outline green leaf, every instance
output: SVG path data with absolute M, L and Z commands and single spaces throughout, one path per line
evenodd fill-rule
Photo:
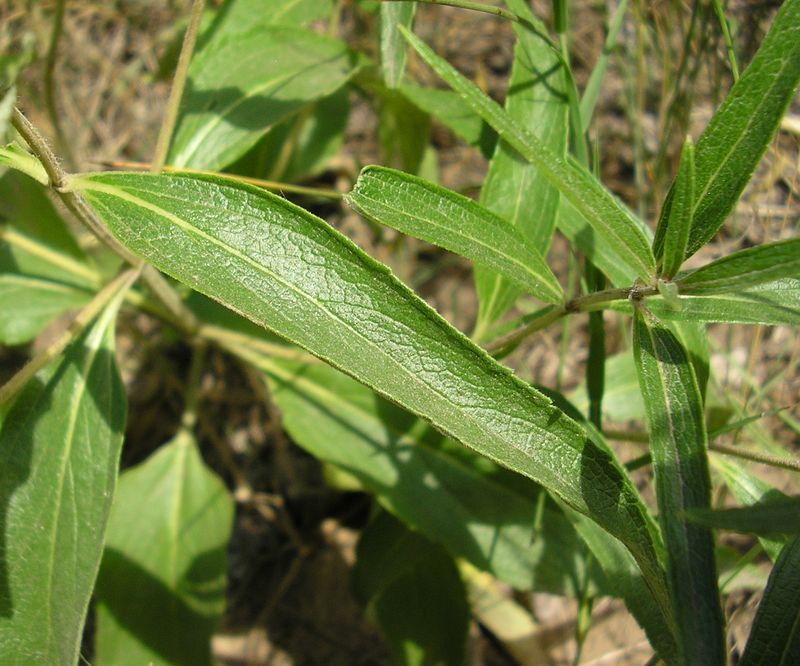
M 774 566 L 759 606 L 743 656 L 739 664 L 743 666 L 789 666 L 800 661 L 800 537 L 796 537 L 784 546 L 778 559 Z
M 783 324 L 792 325 L 800 324 L 800 279 L 783 279 L 731 294 L 700 296 L 687 295 L 680 297 L 681 311 L 676 311 L 660 297 L 647 297 L 647 307 L 659 318 L 676 320 L 731 323 L 777 325 Z M 612 305 L 613 309 L 625 312 L 632 311 L 628 303 L 619 302 Z
M 687 518 L 693 523 L 707 527 L 762 535 L 785 534 L 800 534 L 800 497 L 782 498 L 737 508 L 710 510 L 712 509 L 693 509 L 686 511 Z
M 229 173 L 244 174 L 285 182 L 293 182 L 309 178 L 319 174 L 342 145 L 350 109 L 348 90 L 343 88 L 314 104 L 306 116 L 293 116 L 275 126 L 250 150 L 241 158 L 228 167 Z M 284 158 L 283 149 L 292 139 L 294 143 L 290 154 Z M 296 125 L 299 121 L 302 125 L 298 131 Z
M 15 345 L 26 343 L 32 340 L 52 321 L 62 313 L 72 308 L 78 308 L 88 303 L 93 295 L 90 291 L 79 289 L 53 281 L 36 278 L 31 276 L 1 273 L 0 278 L 0 301 L 3 305 L 0 309 L 0 344 Z
M 707 443 L 701 398 L 692 367 L 684 350 L 674 336 L 647 313 L 638 308 L 634 314 L 634 352 L 647 414 L 660 520 L 667 550 L 667 570 L 682 662 L 694 664 L 726 664 L 724 621 L 720 604 L 712 536 L 709 530 L 689 524 L 680 514 L 688 509 L 709 507 L 710 485 L 706 449 Z
M 0 496 L 2 503 L 0 541 L 0 661 L 4 664 L 76 664 L 88 605 L 100 562 L 107 519 L 114 490 L 126 415 L 126 400 L 115 362 L 113 347 L 113 324 L 119 300 L 102 313 L 96 323 L 67 348 L 64 357 L 26 386 L 3 420 L 0 432 Z
M 194 58 L 189 72 L 190 84 L 184 99 L 168 162 L 174 166 L 218 170 L 238 159 L 272 126 L 299 111 L 308 104 L 331 94 L 341 87 L 355 71 L 355 58 L 342 42 L 297 27 L 267 25 L 223 38 L 212 48 L 204 49 Z
M 655 262 L 646 236 L 641 229 L 641 225 L 627 209 L 585 169 L 572 159 L 564 159 L 548 148 L 544 143 L 521 126 L 490 98 L 483 94 L 475 84 L 468 80 L 414 35 L 401 27 L 402 33 L 427 64 L 460 95 L 490 125 L 497 131 L 499 137 L 533 165 L 592 226 L 595 232 L 615 247 L 625 263 L 641 278 L 649 282 L 655 272 Z
M 568 507 L 563 506 L 564 512 L 588 547 L 592 555 L 598 562 L 605 576 L 607 586 L 614 595 L 624 600 L 627 608 L 644 630 L 651 644 L 666 664 L 676 663 L 677 649 L 675 641 L 674 630 L 659 611 L 657 606 L 653 601 L 653 596 L 634 560 L 621 542 L 603 530 L 595 523 Z
M 780 8 L 769 32 L 761 44 L 758 51 L 713 117 L 698 141 L 695 153 L 696 174 L 695 198 L 691 213 L 693 221 L 685 257 L 691 256 L 711 239 L 730 213 L 772 138 L 800 80 L 800 0 L 787 0 Z M 663 252 L 665 227 L 660 223 L 653 250 L 658 258 Z M 673 196 L 672 192 L 663 206 L 661 217 L 669 216 Z
M 659 602 L 666 606 L 656 527 L 627 475 L 603 441 L 592 439 L 579 425 L 552 406 L 549 400 L 510 373 L 446 322 L 383 267 L 318 218 L 279 197 L 242 183 L 198 176 L 112 173 L 72 177 L 70 188 L 80 190 L 121 242 L 163 271 L 310 351 L 483 455 L 542 484 L 622 540 L 635 557 Z
M 387 87 L 391 89 L 397 88 L 403 76 L 406 60 L 406 46 L 397 29 L 398 25 L 410 27 L 416 11 L 416 2 L 404 2 L 402 3 L 382 3 L 380 9 L 380 40 L 381 62 L 384 80 Z
M 355 477 L 367 491 L 374 493 L 382 506 L 410 527 L 454 553 L 517 588 L 563 593 L 571 591 L 571 580 L 577 576 L 579 543 L 559 512 L 547 503 L 539 530 L 535 527 L 539 491 L 531 482 L 511 484 L 509 474 L 485 463 L 480 469 L 459 457 L 451 447 L 440 445 L 428 425 L 374 394 L 371 390 L 326 365 L 308 366 L 265 358 L 254 363 L 266 372 L 272 396 L 282 413 L 283 423 L 294 441 L 318 459 L 333 464 Z M 559 551 L 559 559 L 548 555 Z
M 5 218 L 0 225 L 0 302 L 4 303 L 0 311 L 0 342 L 11 345 L 29 342 L 56 317 L 68 309 L 86 304 L 99 284 L 99 277 L 86 255 L 77 245 L 40 186 L 29 178 L 14 172 L 7 172 L 0 180 L 0 217 Z
M 487 159 L 493 154 L 497 140 L 497 136 L 493 129 L 477 114 L 470 108 L 464 105 L 459 95 L 449 90 L 427 88 L 408 83 L 402 83 L 399 88 L 402 95 L 415 106 L 421 110 L 433 116 L 450 129 L 469 145 L 477 147 Z
M 692 207 L 695 197 L 695 178 L 694 147 L 690 137 L 687 137 L 683 147 L 678 171 L 673 188 L 673 193 L 669 213 L 659 221 L 667 226 L 664 232 L 664 253 L 662 261 L 662 274 L 667 278 L 673 277 L 679 270 L 684 260 L 692 221 Z
M 638 380 L 637 370 L 633 359 L 629 351 L 606 358 L 605 367 L 605 389 L 603 397 L 603 414 L 605 419 L 615 422 L 623 422 L 644 418 L 644 406 Z M 588 413 L 589 401 L 585 380 L 569 395 L 571 403 L 582 413 Z
M 741 463 L 735 463 L 721 456 L 715 456 L 711 459 L 714 468 L 720 475 L 736 500 L 741 504 L 752 504 L 760 501 L 768 496 L 774 497 L 780 492 L 744 468 Z M 759 537 L 759 541 L 767 554 L 772 561 L 776 561 L 783 546 L 783 542 L 773 538 Z
M 548 303 L 560 303 L 563 299 L 563 293 L 555 277 L 533 244 L 528 241 L 510 224 L 490 211 L 468 198 L 424 180 L 396 170 L 373 166 L 362 171 L 352 192 L 345 197 L 348 203 L 364 216 L 375 221 L 467 257 L 478 264 L 492 267 L 519 286 Z
M 429 143 L 430 118 L 407 100 L 400 92 L 379 86 L 376 91 L 380 99 L 378 136 L 381 148 L 382 159 L 385 163 L 398 165 L 407 172 L 418 173 L 421 167 L 424 156 Z
M 565 157 L 568 140 L 568 126 L 564 71 L 555 51 L 541 36 L 522 26 L 514 24 L 517 39 L 505 106 L 507 114 L 523 127 L 529 128 L 554 154 Z M 499 141 L 481 191 L 481 203 L 518 229 L 542 257 L 546 257 L 555 227 L 559 202 L 559 191 L 511 146 L 504 141 Z M 500 273 L 478 266 L 474 273 L 480 308 L 476 328 L 477 336 L 506 312 L 520 294 L 518 284 L 511 283 Z M 546 28 L 537 21 L 524 0 L 513 0 L 506 3 L 512 11 L 532 22 L 546 35 Z
M 4 141 L 10 122 L 11 114 L 17 99 L 16 86 L 12 85 L 11 87 L 3 91 L 0 85 L 0 142 Z
M 381 512 L 364 531 L 359 542 L 353 576 L 355 591 L 364 603 L 369 603 L 370 609 L 386 638 L 395 664 L 422 666 L 433 664 L 460 666 L 464 663 L 470 616 L 466 590 L 455 564 L 443 549 L 420 535 L 409 530 L 385 512 Z
M 105 550 L 96 588 L 97 622 L 95 637 L 95 657 L 99 664 L 211 664 L 211 637 L 225 604 L 225 555 L 233 518 L 233 503 L 223 482 L 204 464 L 193 436 L 183 430 L 144 462 L 122 473 L 110 516 Z
M 800 277 L 800 238 L 796 238 L 757 246 L 733 253 L 678 278 L 679 289 L 682 294 L 720 294 L 746 289 L 785 278 L 793 278 Z

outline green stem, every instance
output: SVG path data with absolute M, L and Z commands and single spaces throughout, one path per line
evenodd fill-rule
M 720 24 L 733 79 L 735 83 L 739 78 L 739 70 L 734 48 L 733 42 L 728 23 L 725 16 L 721 1 L 719 0 L 712 0 L 712 4 Z
M 611 302 L 633 298 L 639 299 L 657 294 L 658 290 L 654 287 L 644 287 L 636 285 L 632 287 L 609 289 L 582 296 L 575 297 L 562 305 L 551 307 L 535 318 L 516 329 L 486 344 L 485 349 L 491 353 L 499 352 L 508 347 L 516 344 L 532 333 L 542 329 L 554 322 L 569 314 L 580 312 L 588 312 L 593 310 L 602 309 Z
M 201 376 L 206 356 L 206 351 L 207 343 L 203 340 L 198 340 L 194 346 L 189 373 L 186 385 L 187 389 L 186 391 L 184 411 L 181 420 L 181 428 L 185 431 L 191 433 L 197 422 L 197 408 L 201 391 Z
M 486 13 L 498 16 L 511 21 L 521 23 L 527 23 L 520 17 L 513 13 L 500 7 L 490 6 L 479 2 L 475 2 L 468 0 L 381 0 L 384 2 L 405 2 L 418 1 L 428 4 L 450 6 L 470 10 Z
M 800 472 L 800 460 L 793 458 L 784 458 L 749 450 L 743 449 L 739 447 L 716 443 L 711 442 L 708 448 L 722 454 L 733 456 L 759 463 L 796 472 Z
M 0 389 L 0 405 L 4 404 L 16 395 L 38 371 L 59 355 L 97 316 L 116 295 L 125 290 L 129 289 L 140 275 L 142 266 L 126 269 L 96 294 L 92 300 L 79 312 L 64 332 L 46 348 L 39 353 L 24 366 L 4 385 Z
M 62 169 L 50 147 L 38 131 L 16 107 L 12 115 L 12 124 L 40 161 L 50 181 L 50 185 L 56 192 L 68 210 L 98 238 L 119 256 L 135 268 L 144 264 L 143 260 L 132 253 L 111 234 L 97 215 L 80 194 L 67 189 L 69 175 Z M 198 322 L 193 313 L 185 306 L 177 293 L 161 274 L 147 264 L 142 269 L 142 277 L 150 289 L 164 304 L 180 323 L 180 328 L 188 334 L 192 334 L 198 329 Z
M 58 43 L 63 32 L 63 27 L 65 4 L 64 0 L 55 0 L 55 14 L 53 18 L 53 25 L 44 70 L 44 102 L 55 134 L 59 149 L 63 152 L 70 167 L 75 165 L 74 158 L 69 144 L 66 140 L 55 103 L 55 85 L 54 76 L 58 47 Z
M 184 38 L 163 120 L 161 126 L 151 167 L 152 172 L 159 172 L 165 163 L 177 119 L 180 104 L 187 78 L 189 66 L 194 49 L 205 4 L 205 0 L 194 0 L 191 11 L 189 22 Z

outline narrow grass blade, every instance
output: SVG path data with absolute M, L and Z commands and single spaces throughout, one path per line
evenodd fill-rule
M 562 594 L 574 592 L 569 581 L 583 572 L 574 565 L 581 543 L 559 512 L 547 503 L 538 530 L 536 525 L 538 488 L 525 480 L 490 465 L 480 468 L 470 463 L 480 459 L 458 445 L 439 442 L 441 436 L 411 415 L 374 394 L 370 389 L 326 365 L 309 366 L 263 357 L 249 360 L 266 373 L 273 398 L 281 411 L 284 424 L 293 440 L 316 458 L 341 468 L 356 478 L 368 492 L 372 492 L 383 507 L 414 530 L 518 589 L 534 589 Z M 555 550 L 564 555 L 560 559 L 547 556 Z
M 416 9 L 416 3 L 412 2 L 382 3 L 380 7 L 380 41 L 381 63 L 384 81 L 387 87 L 391 89 L 397 88 L 402 78 L 406 61 L 406 45 L 397 28 L 398 24 L 410 28 Z
M 144 462 L 122 474 L 110 516 L 106 544 L 96 589 L 97 607 L 97 624 L 95 632 L 95 658 L 100 663 L 161 663 L 195 665 L 211 665 L 211 636 L 225 605 L 225 555 L 233 517 L 233 503 L 224 484 L 202 461 L 195 439 L 187 432 L 181 432 Z
M 113 348 L 113 326 L 119 299 L 101 314 L 95 323 L 67 349 L 63 358 L 51 365 L 26 386 L 3 419 L 0 429 L 0 500 L 2 504 L 0 541 L 0 664 L 76 664 L 87 610 L 100 562 L 107 520 L 115 485 L 126 416 L 126 398 L 116 367 Z
M 737 508 L 712 510 L 708 509 L 691 509 L 686 512 L 687 518 L 693 523 L 707 527 L 761 535 L 788 534 L 800 534 L 800 497 L 791 497 Z
M 685 257 L 691 256 L 711 239 L 730 213 L 772 138 L 800 80 L 800 0 L 786 0 L 778 11 L 772 26 L 749 65 L 729 93 L 698 141 L 695 154 L 696 172 L 695 199 L 691 214 L 693 221 Z M 656 256 L 660 258 L 663 252 L 666 229 L 660 223 L 654 246 Z M 662 210 L 662 217 L 669 216 L 673 196 L 671 193 Z
M 386 639 L 395 664 L 406 666 L 426 666 L 430 664 L 455 665 L 464 664 L 470 616 L 466 589 L 455 563 L 445 550 L 413 531 L 385 512 L 381 512 L 365 529 L 358 544 L 352 583 L 357 595 L 380 627 Z
M 784 546 L 779 557 L 774 566 L 758 610 L 744 653 L 740 662 L 740 666 L 789 666 L 800 662 L 800 537 L 796 537 Z
M 546 27 L 537 20 L 524 0 L 508 0 L 507 4 L 511 10 L 538 28 L 540 35 L 518 24 L 513 25 L 517 37 L 505 105 L 506 113 L 521 126 L 530 129 L 550 150 L 564 158 L 568 144 L 568 129 L 566 83 L 563 69 L 556 52 L 542 35 L 547 33 Z M 481 203 L 514 226 L 535 246 L 541 256 L 546 257 L 555 227 L 559 202 L 559 191 L 510 145 L 501 140 L 496 146 L 481 192 Z M 498 273 L 479 266 L 475 271 L 475 281 L 479 303 L 479 313 L 475 329 L 477 337 L 502 316 L 520 295 L 519 289 Z
M 631 213 L 586 170 L 572 160 L 561 157 L 548 148 L 544 143 L 522 127 L 495 102 L 433 51 L 412 33 L 401 28 L 403 34 L 424 61 L 468 103 L 490 125 L 498 132 L 498 136 L 538 169 L 592 226 L 595 231 L 616 248 L 623 261 L 634 270 L 639 277 L 649 282 L 655 273 L 655 262 L 646 236 Z
M 659 603 L 666 601 L 657 530 L 626 473 L 603 441 L 590 438 L 584 429 L 552 405 L 550 400 L 517 378 L 451 326 L 379 264 L 320 219 L 281 198 L 245 184 L 208 176 L 134 174 L 120 172 L 73 177 L 69 187 L 80 191 L 121 242 L 161 270 L 302 347 L 369 386 L 481 454 L 544 485 L 577 510 L 587 514 L 624 542 L 636 559 Z
M 685 352 L 671 332 L 638 308 L 634 314 L 634 352 L 648 420 L 660 521 L 667 551 L 667 569 L 675 620 L 678 630 L 678 641 L 682 662 L 694 664 L 726 664 L 724 624 L 717 584 L 713 539 L 710 530 L 689 524 L 681 513 L 692 508 L 708 508 L 710 496 L 706 434 L 701 399 L 692 367 Z
M 683 147 L 679 168 L 673 187 L 673 194 L 668 215 L 659 221 L 667 226 L 664 232 L 664 252 L 662 262 L 662 275 L 667 278 L 673 277 L 678 271 L 684 260 L 692 220 L 691 216 L 695 193 L 695 179 L 694 148 L 691 138 L 687 137 Z
M 680 293 L 702 295 L 722 294 L 747 289 L 785 278 L 800 278 L 800 238 L 796 238 L 757 246 L 736 252 L 704 266 L 678 279 Z
M 608 32 L 601 52 L 593 68 L 583 94 L 580 105 L 581 119 L 584 128 L 588 128 L 591 121 L 599 94 L 607 68 L 610 56 L 616 44 L 618 34 L 622 24 L 629 0 L 621 0 L 618 5 L 609 23 Z
M 547 303 L 560 303 L 564 298 L 561 287 L 534 245 L 505 220 L 468 198 L 412 175 L 383 167 L 370 166 L 362 171 L 351 193 L 346 196 L 348 203 L 367 218 L 444 248 L 468 258 L 480 265 L 488 266 Z
M 238 159 L 249 149 L 274 125 L 300 110 L 308 104 L 333 93 L 343 85 L 355 71 L 355 57 L 342 42 L 299 28 L 283 25 L 262 25 L 244 33 L 233 34 L 221 40 L 212 48 L 202 50 L 194 59 L 189 72 L 191 85 L 184 99 L 178 124 L 169 155 L 168 163 L 175 166 L 219 170 Z

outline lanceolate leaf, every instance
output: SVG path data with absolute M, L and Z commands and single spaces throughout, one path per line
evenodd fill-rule
M 551 489 L 575 509 L 587 514 L 629 546 L 662 608 L 665 600 L 655 526 L 627 476 L 606 445 L 587 436 L 586 432 L 552 405 L 548 399 L 518 379 L 453 328 L 381 266 L 321 220 L 281 198 L 243 184 L 210 177 L 113 173 L 74 177 L 70 186 L 83 194 L 121 242 L 165 272 L 296 343 L 428 421 L 463 444 Z
M 692 525 L 681 515 L 686 509 L 709 507 L 710 487 L 706 449 L 707 445 L 702 403 L 692 367 L 684 351 L 673 335 L 638 307 L 634 314 L 634 352 L 647 414 L 660 520 L 667 550 L 667 570 L 682 662 L 696 664 L 726 664 L 723 615 L 720 604 L 712 536 L 710 530 Z
M 742 507 L 716 510 L 706 509 L 691 509 L 685 513 L 690 521 L 696 524 L 715 528 L 762 535 L 779 534 L 800 534 L 800 497 L 792 497 Z
M 118 302 L 103 312 L 95 324 L 68 348 L 64 356 L 25 388 L 3 420 L 0 432 L 0 497 L 2 501 L 0 540 L 0 661 L 4 664 L 76 664 L 86 612 L 100 561 L 106 524 L 115 485 L 126 414 L 125 394 L 115 366 L 113 346 L 113 324 Z
M 712 238 L 734 206 L 775 132 L 786 107 L 792 99 L 800 78 L 800 0 L 787 0 L 782 5 L 770 30 L 752 61 L 734 86 L 698 141 L 695 153 L 696 173 L 695 199 L 691 216 L 693 220 L 686 256 L 690 256 Z M 663 252 L 664 226 L 660 224 L 654 247 L 657 257 Z M 662 217 L 670 214 L 671 196 L 664 206 Z
M 738 291 L 781 279 L 800 277 L 800 238 L 761 245 L 736 252 L 704 266 L 678 279 L 681 294 L 719 294 Z
M 382 3 L 380 9 L 381 31 L 380 37 L 381 59 L 384 81 L 388 88 L 397 88 L 402 78 L 406 61 L 406 45 L 397 29 L 398 23 L 410 28 L 416 9 L 416 3 L 412 2 Z
M 335 465 L 357 478 L 364 488 L 375 494 L 382 506 L 410 527 L 514 587 L 561 593 L 573 591 L 570 582 L 578 573 L 574 555 L 581 548 L 578 539 L 558 511 L 546 504 L 539 532 L 535 529 L 539 489 L 528 483 L 516 487 L 502 474 L 484 473 L 466 464 L 446 447 L 438 446 L 428 425 L 376 395 L 371 390 L 330 367 L 321 364 L 313 367 L 265 358 L 256 364 L 267 372 L 272 395 L 282 412 L 283 422 L 294 441 L 321 460 Z M 562 555 L 558 559 L 547 555 L 556 550 Z
M 106 544 L 96 590 L 98 603 L 95 645 L 97 662 L 106 664 L 149 663 L 198 665 L 211 664 L 211 637 L 225 604 L 225 554 L 233 518 L 233 504 L 225 485 L 203 462 L 194 439 L 188 432 L 181 432 L 143 463 L 122 474 L 110 517 Z
M 368 608 L 385 635 L 395 663 L 405 666 L 424 666 L 435 664 L 458 666 L 464 663 L 470 615 L 467 593 L 454 561 L 444 550 L 382 511 L 364 531 L 358 545 L 356 565 L 353 570 L 354 587 L 357 595 Z
M 675 310 L 660 297 L 647 298 L 647 307 L 657 316 L 665 319 L 730 323 L 776 325 L 782 324 L 795 325 L 800 324 L 800 280 L 792 279 L 784 279 L 734 293 L 704 296 L 680 296 L 681 310 Z M 626 303 L 617 303 L 612 308 L 630 313 L 630 306 Z
M 555 277 L 535 247 L 510 224 L 470 199 L 406 173 L 382 167 L 367 167 L 362 172 L 353 190 L 347 197 L 347 201 L 357 210 L 370 219 L 462 255 L 479 264 L 491 267 L 545 302 L 557 303 L 563 300 L 563 293 Z
M 743 666 L 789 666 L 800 662 L 800 537 L 796 537 L 786 544 L 774 566 L 758 610 L 742 659 L 739 663 Z
M 564 71 L 556 54 L 543 37 L 520 25 L 514 25 L 517 39 L 505 106 L 507 114 L 522 126 L 530 129 L 552 152 L 563 157 L 567 148 L 568 126 Z M 481 193 L 481 203 L 520 230 L 544 258 L 547 254 L 556 222 L 559 200 L 558 190 L 510 145 L 501 140 L 497 145 Z M 477 265 L 475 276 L 480 308 L 476 328 L 476 335 L 501 317 L 519 296 L 519 288 L 496 272 Z M 517 14 L 538 25 L 543 35 L 547 32 L 544 26 L 540 26 L 524 0 L 509 0 L 506 4 Z
M 678 173 L 675 180 L 669 215 L 659 221 L 666 225 L 664 247 L 664 254 L 662 264 L 662 274 L 669 279 L 677 273 L 684 259 L 692 221 L 691 216 L 695 193 L 695 178 L 694 147 L 691 140 L 688 136 L 683 147 Z
M 540 140 L 525 129 L 473 83 L 465 78 L 447 62 L 438 56 L 411 32 L 401 28 L 403 34 L 427 64 L 461 96 L 489 124 L 497 131 L 500 139 L 506 142 L 535 167 L 592 226 L 596 232 L 617 248 L 618 253 L 625 263 L 633 269 L 639 277 L 649 281 L 655 271 L 655 262 L 646 236 L 631 213 L 586 170 L 572 160 L 563 158 L 551 150 Z
M 180 118 L 168 160 L 170 164 L 201 169 L 218 170 L 239 158 L 272 126 L 312 102 L 333 93 L 344 84 L 354 71 L 354 57 L 342 42 L 303 29 L 282 25 L 266 25 L 221 39 L 215 47 L 204 50 L 195 58 L 190 68 L 190 88 L 184 99 Z

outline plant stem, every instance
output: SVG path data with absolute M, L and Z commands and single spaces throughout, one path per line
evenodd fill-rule
M 69 144 L 66 140 L 55 103 L 55 89 L 54 74 L 57 55 L 58 43 L 63 32 L 63 27 L 65 0 L 55 0 L 55 14 L 53 18 L 53 24 L 48 51 L 46 57 L 43 81 L 44 91 L 44 101 L 55 134 L 59 149 L 63 152 L 69 165 L 75 166 L 74 158 Z
M 786 458 L 774 456 L 750 450 L 742 449 L 739 447 L 716 443 L 709 443 L 709 449 L 713 450 L 719 453 L 737 457 L 759 463 L 796 472 L 800 472 L 800 460 L 793 458 Z
M 287 183 L 207 170 L 168 166 L 163 166 L 160 172 L 173 173 L 179 173 L 214 176 L 254 185 L 270 191 L 285 192 L 334 200 L 342 200 L 343 194 L 334 189 L 310 187 Z M 151 165 L 145 162 L 119 161 L 102 162 L 105 167 L 138 170 L 151 170 Z
M 94 297 L 76 316 L 64 332 L 52 343 L 33 358 L 6 383 L 0 389 L 0 405 L 4 404 L 19 392 L 35 374 L 63 351 L 97 316 L 117 294 L 131 287 L 140 275 L 143 265 L 127 269 L 99 291 Z
M 199 401 L 201 376 L 206 356 L 206 349 L 207 343 L 203 340 L 198 340 L 194 346 L 191 361 L 189 373 L 186 384 L 187 390 L 186 390 L 184 411 L 181 420 L 181 428 L 185 431 L 191 433 L 197 422 L 197 406 Z
M 502 8 L 468 0 L 417 0 L 421 2 L 428 4 L 450 6 L 470 10 L 486 13 L 498 16 L 514 22 L 523 23 L 522 19 L 515 14 Z M 381 0 L 384 2 L 408 2 L 416 0 Z
M 171 140 L 173 134 L 193 52 L 195 46 L 205 4 L 205 0 L 194 0 L 192 7 L 188 26 L 185 34 L 164 116 L 158 137 L 154 156 L 151 166 L 151 171 L 158 173 L 165 163 Z
M 712 0 L 712 4 L 719 21 L 724 41 L 734 83 L 739 80 L 739 70 L 734 48 L 733 42 L 728 23 L 726 19 L 722 5 L 720 0 Z
M 86 226 L 105 244 L 119 256 L 136 268 L 144 264 L 143 260 L 132 253 L 111 234 L 100 219 L 79 193 L 65 190 L 69 177 L 62 169 L 50 147 L 39 132 L 16 107 L 12 114 L 12 124 L 40 161 L 50 181 L 50 185 L 56 192 L 66 207 L 80 222 Z M 180 323 L 179 327 L 186 333 L 191 335 L 196 331 L 199 325 L 195 316 L 182 302 L 178 294 L 160 273 L 147 264 L 142 270 L 142 277 L 148 286 Z

